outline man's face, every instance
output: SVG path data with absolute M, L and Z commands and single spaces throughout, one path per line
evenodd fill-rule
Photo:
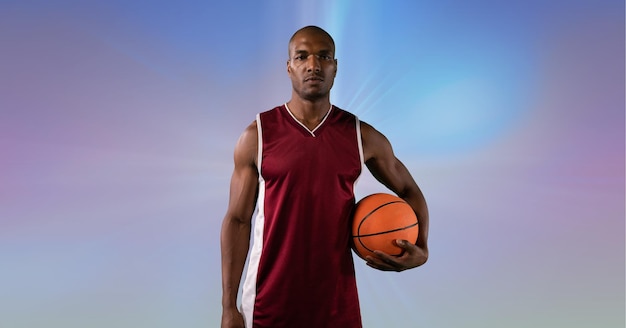
M 334 57 L 334 46 L 330 39 L 325 35 L 321 33 L 313 31 L 300 31 L 293 39 L 289 46 L 289 59 L 287 63 L 287 70 L 292 82 L 293 90 L 302 98 L 308 100 L 315 100 L 327 96 L 332 88 L 337 68 L 337 61 Z

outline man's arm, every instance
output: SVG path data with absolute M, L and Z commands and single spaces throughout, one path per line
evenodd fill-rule
M 361 129 L 365 163 L 372 174 L 376 179 L 407 202 L 413 209 L 418 219 L 419 231 L 416 246 L 406 241 L 397 241 L 397 245 L 406 251 L 399 257 L 389 255 L 379 251 L 375 251 L 376 257 L 367 257 L 367 264 L 372 267 L 387 271 L 401 271 L 419 266 L 425 263 L 428 258 L 428 248 L 427 244 L 429 219 L 426 202 L 420 189 L 403 163 L 395 157 L 390 143 L 386 137 L 367 123 L 361 122 Z
M 231 179 L 228 209 L 223 221 L 221 233 L 222 279 L 223 294 L 222 299 L 222 327 L 243 327 L 243 318 L 237 307 L 237 295 L 246 258 L 250 243 L 251 221 L 256 204 L 256 197 L 258 190 L 258 173 L 256 163 L 258 140 L 256 122 L 253 122 L 242 134 L 237 143 L 234 154 L 234 171 Z

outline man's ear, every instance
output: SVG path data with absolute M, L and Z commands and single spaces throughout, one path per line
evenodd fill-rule
M 290 68 L 290 60 L 287 60 L 287 71 L 289 75 L 291 73 Z

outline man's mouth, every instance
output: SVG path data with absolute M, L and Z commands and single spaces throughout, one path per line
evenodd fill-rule
M 311 81 L 312 82 L 316 82 L 316 81 L 320 82 L 324 80 L 322 77 L 318 76 L 310 76 L 304 79 L 306 80 L 303 81 L 307 82 Z

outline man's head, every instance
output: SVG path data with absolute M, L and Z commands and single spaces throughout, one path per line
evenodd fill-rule
M 324 30 L 316 26 L 307 26 L 295 32 L 288 43 L 289 57 L 287 64 L 287 70 L 292 82 L 293 92 L 303 99 L 312 101 L 329 96 L 330 89 L 332 88 L 337 69 L 337 61 L 335 58 L 335 45 L 331 36 Z

